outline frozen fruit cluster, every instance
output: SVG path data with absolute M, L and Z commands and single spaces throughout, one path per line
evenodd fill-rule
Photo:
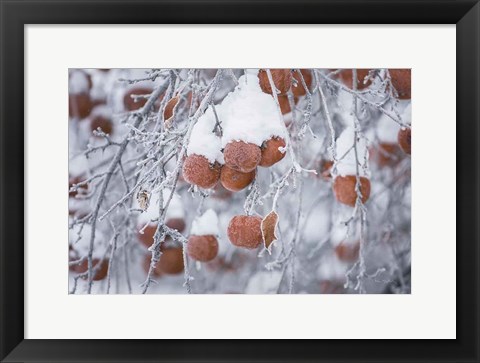
M 266 74 L 264 70 L 257 71 L 247 70 L 246 74 L 240 77 L 238 86 L 219 104 L 209 106 L 204 114 L 198 120 L 193 129 L 183 168 L 183 177 L 187 182 L 205 189 L 214 188 L 218 182 L 228 191 L 237 192 L 247 187 L 255 179 L 257 167 L 270 167 L 282 160 L 286 154 L 286 132 L 285 125 L 277 110 L 277 104 L 271 94 L 271 88 L 267 87 Z M 303 82 L 308 88 L 311 84 L 311 74 L 307 71 L 299 71 L 304 77 L 304 81 L 290 69 L 271 70 L 275 86 L 282 96 L 292 88 L 296 98 L 306 93 Z M 279 98 L 280 107 L 284 109 L 288 105 L 283 98 Z

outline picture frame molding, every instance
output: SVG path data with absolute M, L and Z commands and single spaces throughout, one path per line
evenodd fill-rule
M 1 149 L 0 168 L 0 259 L 0 361 L 5 362 L 91 362 L 95 361 L 110 362 L 196 362 L 207 361 L 252 362 L 480 362 L 479 311 L 479 203 L 480 77 L 480 5 L 478 1 L 465 0 L 459 1 L 353 1 L 265 1 L 156 1 L 82 0 L 73 2 L 68 0 L 24 1 L 0 0 L 1 27 L 0 124 Z M 24 30 L 26 24 L 456 24 L 457 54 L 457 122 L 457 257 L 457 340 L 196 340 L 38 340 L 24 339 L 25 316 L 24 310 L 24 228 L 26 195 L 23 183 L 28 176 L 24 170 L 24 133 L 24 81 L 25 39 Z

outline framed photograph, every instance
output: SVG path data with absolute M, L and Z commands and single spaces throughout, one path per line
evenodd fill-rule
M 478 298 L 479 293 L 478 168 L 480 50 L 480 4 L 476 1 L 391 2 L 347 1 L 253 2 L 63 1 L 2 1 L 1 78 L 1 275 L 0 358 L 2 362 L 81 361 L 384 362 L 480 362 Z

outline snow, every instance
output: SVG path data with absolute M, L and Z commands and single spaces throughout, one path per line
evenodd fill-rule
M 108 93 L 105 91 L 107 82 L 106 77 L 105 75 L 98 73 L 104 73 L 102 72 L 97 72 L 91 75 L 92 79 L 93 86 L 90 92 L 90 95 L 93 100 L 102 100 L 106 99 Z
M 89 92 L 89 84 L 88 75 L 84 72 L 80 70 L 75 70 L 70 72 L 69 77 L 69 93 L 72 94 L 76 94 L 85 93 Z
M 78 215 L 86 214 L 90 211 L 89 208 L 90 207 L 88 201 L 84 199 L 78 199 L 74 197 L 69 197 L 68 200 L 69 211 L 71 211 Z
M 215 127 L 216 121 L 212 106 L 209 106 L 205 113 L 199 118 L 193 129 L 189 144 L 187 150 L 187 155 L 197 154 L 206 157 L 210 163 L 219 162 L 220 164 L 224 164 L 222 149 L 221 140 L 213 131 Z
M 72 176 L 83 176 L 87 174 L 88 168 L 88 159 L 83 155 L 78 155 L 75 157 L 70 159 L 68 164 L 69 170 L 69 174 Z
M 336 155 L 338 161 L 336 165 L 336 172 L 337 176 L 356 175 L 356 157 L 354 147 L 354 136 L 355 132 L 354 128 L 349 126 L 341 134 L 336 141 Z M 356 144 L 359 164 L 358 169 L 359 175 L 367 177 L 369 176 L 368 167 L 368 149 L 366 139 L 362 137 L 359 137 Z M 362 167 L 365 162 L 367 165 L 367 170 Z
M 166 215 L 168 220 L 168 218 L 182 218 L 186 215 L 185 214 L 183 203 L 180 196 L 176 193 L 173 196 L 171 201 Z M 171 189 L 164 189 L 163 192 L 164 206 L 165 206 L 171 193 Z
M 93 108 L 91 113 L 91 117 L 99 116 L 109 119 L 113 118 L 112 117 L 112 110 L 109 106 L 105 105 L 98 105 Z
M 353 126 L 353 115 L 351 109 L 352 104 L 354 99 L 352 94 L 343 90 L 339 90 L 334 102 L 335 102 L 336 113 L 339 117 L 339 121 L 345 126 Z
M 293 120 L 293 114 L 294 113 L 290 112 L 283 115 L 283 120 L 286 126 L 290 125 Z
M 192 135 L 187 151 L 187 155 L 197 154 L 205 156 L 211 163 L 215 162 L 224 163 L 222 150 L 230 141 L 242 141 L 260 146 L 266 141 L 273 137 L 287 138 L 283 119 L 280 115 L 275 102 L 272 96 L 263 92 L 259 86 L 258 70 L 249 70 L 239 78 L 239 85 L 225 97 L 221 103 L 214 107 L 223 130 L 223 134 L 221 139 L 213 132 L 216 122 L 215 114 L 211 105 L 198 120 L 192 131 Z
M 378 138 L 380 142 L 386 143 L 397 144 L 398 132 L 401 126 L 395 122 L 389 117 L 383 114 L 382 115 L 377 122 L 377 126 L 376 131 Z
M 345 224 L 341 223 L 342 224 L 337 224 L 333 226 L 332 227 L 330 238 L 330 243 L 335 247 L 337 246 L 348 239 L 347 237 L 348 235 L 348 228 Z
M 74 249 L 78 252 L 80 257 L 83 257 L 88 255 L 90 241 L 91 235 L 92 230 L 90 225 L 86 224 L 81 229 L 81 225 L 77 224 L 69 231 L 69 239 L 70 243 Z M 92 256 L 95 258 L 103 258 L 106 250 L 106 243 L 103 235 L 98 229 L 95 234 L 95 243 Z M 79 237 L 81 238 L 77 241 Z
M 388 184 L 385 184 L 380 181 L 377 181 L 371 185 L 371 195 L 374 196 L 371 200 L 371 207 L 373 211 L 383 214 L 387 213 L 387 209 L 389 208 L 390 204 L 391 196 L 390 198 L 389 188 Z
M 219 245 L 219 250 L 218 252 L 219 256 L 230 256 L 237 248 L 231 244 L 228 238 L 227 231 L 228 226 L 231 219 L 235 214 L 231 213 L 218 213 L 219 221 L 219 230 L 220 228 L 219 238 L 217 238 Z M 215 204 L 211 204 L 218 208 L 219 204 L 216 202 Z
M 331 259 L 323 259 L 320 263 L 317 271 L 317 275 L 320 279 L 325 280 L 341 281 L 345 280 L 345 273 L 346 275 L 348 265 L 336 259 L 329 258 Z
M 343 223 L 337 222 L 332 227 L 330 238 L 330 244 L 335 247 L 341 244 L 353 245 L 357 244 L 360 239 L 360 230 L 359 226 L 347 226 Z M 349 211 L 343 215 L 340 212 L 337 220 L 343 221 L 348 219 L 348 212 L 351 216 L 351 211 Z
M 92 81 L 93 85 L 90 91 L 90 95 L 93 100 L 103 100 L 107 99 L 109 95 L 111 95 L 115 88 L 118 84 L 118 80 L 119 76 L 117 76 L 119 70 L 113 69 L 107 72 L 100 71 L 96 69 L 87 69 L 86 71 L 90 74 Z
M 150 197 L 149 208 L 138 216 L 138 222 L 141 224 L 146 224 L 150 222 L 159 218 L 159 193 L 153 193 Z M 166 219 L 175 218 L 184 218 L 185 213 L 182 200 L 179 195 L 175 193 L 173 196 L 168 208 L 166 215 Z M 171 193 L 171 189 L 165 188 L 167 189 L 163 189 L 163 206 L 165 207 L 169 197 Z M 135 198 L 134 204 L 134 208 L 140 208 L 138 203 Z
M 366 136 L 372 139 L 378 138 L 378 141 L 383 143 L 396 144 L 398 143 L 398 133 L 401 127 L 398 123 L 394 121 L 388 116 L 382 113 L 378 119 L 375 123 L 375 127 L 368 130 Z M 401 121 L 406 124 L 411 125 L 411 100 L 400 100 L 395 107 L 400 116 Z M 386 108 L 390 113 L 395 114 L 394 110 L 389 106 L 384 108 Z
M 207 209 L 202 216 L 198 217 L 194 220 L 192 224 L 191 235 L 203 236 L 204 235 L 212 235 L 216 236 L 219 234 L 218 221 L 218 217 L 216 213 L 213 209 Z
M 235 90 L 227 95 L 219 107 L 217 107 L 217 112 L 222 123 L 223 130 L 222 145 L 223 147 L 231 141 L 242 141 L 251 143 L 261 146 L 263 142 L 273 137 L 277 137 L 286 138 L 286 132 L 283 119 L 281 118 L 275 102 L 272 96 L 263 92 L 260 87 L 257 74 L 258 70 L 248 70 L 247 73 L 239 78 L 239 83 Z
M 149 80 L 144 80 L 136 82 L 132 84 L 127 84 L 124 82 L 118 80 L 123 79 L 144 79 L 146 76 L 146 69 L 112 69 L 109 73 L 108 77 L 103 84 L 105 92 L 109 95 L 109 103 L 111 103 L 114 112 L 122 112 L 126 111 L 124 105 L 123 99 L 125 94 L 132 89 L 139 88 L 153 89 L 157 83 L 155 83 Z
M 276 293 L 280 283 L 282 275 L 281 271 L 260 271 L 255 274 L 250 278 L 245 290 L 245 294 L 272 294 Z
M 407 104 L 401 115 L 402 119 L 402 121 L 406 124 L 411 125 L 412 118 L 411 101 L 408 101 L 408 106 Z
M 313 246 L 317 246 L 325 237 L 329 233 L 330 221 L 328 215 L 329 211 L 327 206 L 323 204 L 318 204 L 316 208 L 309 214 L 308 219 L 304 222 L 303 237 L 305 242 Z M 312 200 L 315 196 L 311 196 Z

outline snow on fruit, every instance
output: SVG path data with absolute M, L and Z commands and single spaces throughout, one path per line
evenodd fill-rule
M 333 188 L 336 198 L 339 202 L 354 207 L 358 198 L 361 194 L 360 200 L 364 203 L 367 201 L 370 195 L 370 181 L 368 177 L 370 173 L 368 167 L 368 152 L 367 143 L 364 137 L 359 133 L 354 130 L 354 127 L 348 126 L 341 134 L 336 142 L 337 150 L 336 150 L 338 161 L 335 167 L 335 172 L 333 184 Z
M 368 148 L 366 139 L 361 134 L 356 132 L 353 126 L 347 126 L 336 140 L 336 149 L 337 161 L 335 169 L 337 175 L 356 175 L 357 171 L 362 176 L 369 177 L 368 160 Z
M 402 160 L 403 156 L 397 142 L 397 136 L 400 126 L 385 115 L 383 115 L 378 119 L 374 134 L 372 131 L 371 139 L 376 138 L 378 141 L 369 148 L 370 160 L 375 163 L 380 167 L 394 167 Z
M 252 172 L 262 160 L 262 147 L 271 140 L 277 140 L 272 143 L 279 143 L 286 138 L 286 130 L 283 120 L 279 116 L 276 103 L 271 95 L 265 93 L 261 90 L 257 71 L 249 71 L 239 79 L 239 84 L 234 91 L 228 94 L 218 108 L 218 115 L 222 123 L 223 133 L 221 140 L 224 156 L 225 164 L 231 168 L 244 173 Z M 267 155 L 276 160 L 286 153 L 277 153 L 272 146 L 272 152 Z
M 247 143 L 242 141 L 232 141 L 226 145 L 224 152 L 225 164 L 231 168 L 238 171 L 245 173 L 253 171 L 257 166 L 260 162 L 261 158 L 261 149 L 256 145 L 251 143 Z
M 188 241 L 187 248 L 188 255 L 193 259 L 202 262 L 207 262 L 212 260 L 217 256 L 219 248 L 217 237 L 219 233 L 218 226 L 218 218 L 215 212 L 211 208 L 204 213 L 204 214 L 193 221 L 192 228 Z
M 187 149 L 187 157 L 184 162 L 183 167 L 183 177 L 189 183 L 205 189 L 210 189 L 215 187 L 220 177 L 221 167 L 225 161 L 222 152 L 221 139 L 216 133 L 217 123 L 213 106 L 210 106 L 203 115 L 199 118 L 192 131 L 192 136 Z

